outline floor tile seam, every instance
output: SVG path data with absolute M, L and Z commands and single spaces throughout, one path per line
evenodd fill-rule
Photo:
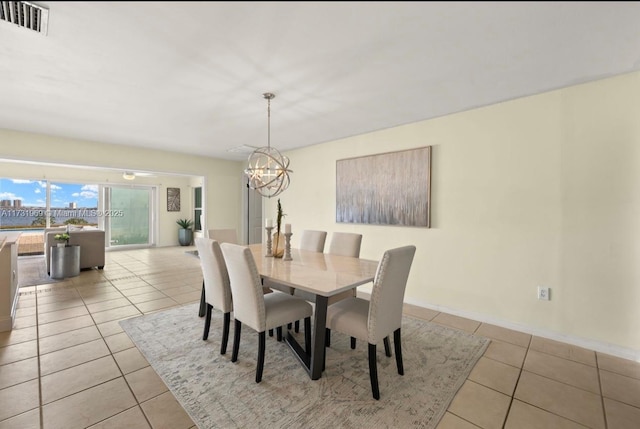
M 142 405 L 167 393 L 168 391 L 174 397 L 180 406 L 180 407 L 184 409 L 171 390 L 165 383 L 164 381 L 151 365 L 144 367 L 136 370 L 124 375 L 125 382 L 126 382 L 135 399 L 138 406 L 142 409 Z M 134 392 L 127 378 L 127 376 L 147 368 L 150 368 L 162 382 L 166 389 L 166 390 L 162 392 L 149 397 L 142 401 L 139 400 L 137 396 Z
M 516 369 L 522 370 L 523 366 L 523 365 L 518 366 L 500 360 L 489 356 L 486 356 L 486 351 L 485 354 L 482 355 L 482 358 L 485 358 L 495 362 L 503 364 Z M 524 361 L 523 359 L 523 363 L 524 365 Z
M 40 347 L 40 326 L 38 318 L 38 313 L 36 310 L 36 333 L 37 343 L 36 345 L 37 349 L 37 363 L 38 385 L 38 394 L 39 396 L 38 401 L 39 405 L 38 409 L 39 417 L 39 424 L 40 428 L 44 428 L 44 420 L 42 404 L 43 403 L 42 386 L 41 358 Z M 38 304 L 38 297 L 37 293 L 35 297 L 36 301 L 36 309 Z
M 575 386 L 572 386 L 550 378 L 532 372 L 525 369 L 524 366 L 526 362 L 526 359 L 531 349 L 531 340 L 529 346 L 525 355 L 518 379 L 514 388 L 514 392 L 512 397 L 512 401 L 517 400 L 524 403 L 548 413 L 574 422 L 583 426 L 587 426 L 568 417 L 556 413 L 550 410 L 545 409 L 538 406 L 534 404 L 532 404 L 521 398 L 517 398 L 516 395 L 517 389 L 521 379 L 522 375 L 525 371 L 536 375 L 540 376 L 549 380 L 555 381 L 565 385 L 579 389 Z M 581 389 L 580 390 L 596 395 L 595 393 Z M 602 412 L 604 416 L 604 407 L 602 407 Z M 601 399 L 602 401 L 602 395 L 599 395 Z
M 523 372 L 527 372 L 550 381 L 558 383 L 569 387 L 574 388 L 583 392 L 589 393 L 589 394 L 597 396 L 602 397 L 602 396 L 601 392 L 597 393 L 571 384 L 566 382 L 549 377 L 542 374 L 539 374 L 529 370 L 523 367 Z
M 50 321 L 47 321 L 38 326 L 61 322 L 73 319 L 78 317 L 82 317 L 90 314 L 85 304 L 82 305 L 84 305 L 87 312 L 86 314 L 80 314 L 59 319 Z M 76 308 L 78 307 L 73 307 Z
M 40 377 L 37 375 L 31 378 L 24 380 L 19 381 L 9 385 L 3 386 L 5 387 L 0 388 L 0 391 L 13 387 L 17 386 L 24 383 L 31 382 L 35 380 Z M 31 358 L 32 359 L 37 357 L 35 357 Z
M 90 314 L 96 314 L 105 311 L 113 310 L 128 306 L 134 304 L 127 299 L 128 303 L 111 308 L 104 310 L 95 311 L 89 310 Z M 121 298 L 115 298 L 118 299 L 123 299 Z M 109 302 L 107 301 L 101 301 L 104 302 Z M 92 305 L 94 304 L 90 304 L 88 305 Z M 122 298 L 126 298 L 127 297 L 124 297 Z M 112 300 L 111 300 L 109 301 L 114 301 Z
M 70 349 L 76 347 L 77 347 L 94 342 L 99 340 L 103 340 L 104 342 L 104 338 L 98 337 L 91 339 L 75 344 L 71 345 L 47 352 L 45 352 L 38 355 L 41 356 L 46 356 L 55 353 Z M 83 329 L 85 328 L 81 328 L 79 329 Z M 67 332 L 71 332 L 73 331 L 69 331 Z M 49 337 L 45 337 L 43 338 L 47 338 Z M 99 329 L 98 332 L 99 334 Z
M 145 416 L 140 406 L 137 402 L 136 404 L 128 408 L 117 413 L 107 417 L 99 421 L 92 423 L 92 424 L 89 428 L 95 425 L 105 422 L 110 419 L 117 416 L 129 411 L 135 408 L 140 408 L 140 410 L 143 415 L 149 424 L 149 428 L 151 425 L 146 418 L 146 414 Z
M 154 291 L 149 292 L 145 292 L 129 296 L 126 297 L 129 298 L 137 296 L 149 294 L 157 292 L 163 294 L 161 295 L 165 295 L 162 297 L 170 297 L 159 290 L 152 286 L 148 286 L 154 288 Z
M 639 378 L 618 372 L 609 368 L 597 368 L 598 373 L 604 372 L 628 379 L 640 383 L 640 378 Z
M 78 367 L 85 364 L 96 361 L 97 360 L 102 359 L 112 354 L 108 348 L 108 345 L 107 347 L 108 353 L 104 354 L 100 356 L 94 357 L 90 359 L 67 367 L 61 368 L 46 374 L 40 376 L 40 379 L 44 378 L 63 371 Z M 93 340 L 96 341 L 98 340 Z
M 64 308 L 57 309 L 45 311 L 38 311 L 38 314 L 44 314 L 51 313 L 57 311 L 61 311 L 79 307 L 85 305 L 84 302 L 81 302 L 77 305 L 71 306 Z M 47 305 L 49 304 L 43 304 L 43 306 Z
M 40 327 L 48 324 L 44 324 L 42 325 L 37 325 L 38 327 L 38 341 L 41 339 L 48 338 L 54 336 L 63 334 L 75 331 L 86 328 L 91 326 L 91 325 L 76 327 L 75 328 L 59 332 L 57 332 L 54 334 L 49 335 L 41 336 L 39 330 Z M 79 316 L 77 317 L 82 317 L 87 315 L 82 315 L 84 316 Z M 74 319 L 72 318 L 70 319 L 65 319 L 68 320 Z M 56 322 L 51 322 L 54 323 L 58 323 Z M 95 323 L 92 325 L 95 326 Z
M 603 410 L 604 408 L 604 400 L 606 399 L 612 401 L 631 407 L 640 411 L 640 406 L 629 403 L 619 399 L 610 397 L 611 396 L 602 395 L 603 403 Z
M 521 398 L 517 398 L 514 396 L 513 400 L 516 401 L 522 402 L 522 403 L 537 409 L 544 412 L 576 424 L 582 427 L 592 429 L 601 429 L 603 428 L 591 426 L 577 421 L 571 418 L 541 407 L 537 405 L 531 403 Z
M 65 396 L 49 402 L 45 404 L 43 404 L 40 408 L 42 409 L 55 403 L 71 397 L 82 393 L 111 382 L 120 378 L 125 378 L 121 376 L 117 376 L 110 379 L 91 386 Z
M 61 397 L 42 404 L 42 408 L 48 405 L 58 401 L 69 397 L 86 391 L 98 386 L 99 386 L 117 379 L 121 377 L 121 375 L 117 375 L 119 376 L 114 376 L 106 380 L 101 381 L 95 384 L 92 384 L 77 391 L 68 394 Z
M 515 383 L 514 382 L 513 390 L 510 396 L 509 405 L 508 405 L 506 414 L 503 422 L 502 427 L 504 429 L 508 420 L 509 415 L 510 415 L 518 385 L 523 372 L 523 367 L 526 360 L 526 356 L 528 353 L 529 349 L 528 347 L 526 352 L 521 365 L 518 369 L 518 376 Z
M 36 338 L 26 339 L 22 340 L 18 340 L 15 342 L 2 345 L 0 345 L 0 350 L 6 347 L 22 344 L 32 341 L 37 340 L 37 329 L 36 325 L 32 326 L 26 327 L 20 329 L 25 329 L 36 328 Z M 1 367 L 5 364 L 0 364 Z
M 565 360 L 574 363 L 580 364 L 584 366 L 586 366 L 590 368 L 599 369 L 596 365 L 591 365 L 578 360 L 565 357 L 557 354 L 534 348 L 530 349 L 535 352 Z
M 33 411 L 37 408 L 41 409 L 42 408 L 38 406 L 27 410 L 26 410 L 14 415 L 6 417 L 6 418 L 0 420 L 0 424 L 9 420 L 23 415 L 29 413 Z M 40 428 L 44 427 L 42 425 L 42 424 L 40 424 Z

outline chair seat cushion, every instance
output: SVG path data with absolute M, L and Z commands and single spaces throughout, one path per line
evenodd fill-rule
M 268 294 L 264 296 L 265 310 L 265 330 L 272 329 L 296 321 L 309 317 L 313 314 L 313 308 L 309 303 L 302 299 L 283 293 L 278 292 Z
M 327 312 L 327 328 L 334 329 L 347 335 L 364 341 L 368 341 L 368 331 L 367 327 L 369 308 L 369 301 L 359 298 L 353 298 L 344 299 L 335 304 L 329 306 Z

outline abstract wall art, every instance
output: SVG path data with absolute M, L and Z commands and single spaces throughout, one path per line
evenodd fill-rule
M 430 227 L 430 194 L 431 146 L 420 148 L 339 160 L 336 163 L 336 223 L 348 223 Z

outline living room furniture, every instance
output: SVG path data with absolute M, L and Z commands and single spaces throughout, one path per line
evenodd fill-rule
M 329 330 L 336 330 L 352 337 L 367 341 L 370 379 L 373 396 L 377 401 L 380 397 L 377 373 L 377 360 L 376 352 L 377 344 L 384 340 L 393 332 L 398 374 L 404 375 L 401 347 L 401 335 L 402 311 L 406 284 L 416 249 L 413 245 L 388 250 L 384 254 L 377 269 L 370 301 L 359 298 L 348 298 L 328 307 L 326 316 L 327 336 L 331 335 Z M 385 342 L 385 348 L 389 357 L 388 344 Z
M 81 229 L 77 230 L 71 229 L 68 233 L 70 237 L 69 244 L 80 246 L 80 270 L 97 267 L 99 269 L 103 269 L 105 264 L 105 231 L 97 229 Z M 49 228 L 44 230 L 44 254 L 48 273 L 50 274 L 50 262 L 51 248 L 56 246 L 57 242 L 54 236 L 62 232 L 67 232 L 67 228 Z
M 0 332 L 8 331 L 12 329 L 13 324 L 15 317 L 16 307 L 18 299 L 18 268 L 17 264 L 18 256 L 18 244 L 21 232 L 5 232 L 0 234 Z
M 67 246 L 54 246 L 50 248 L 50 277 L 56 279 L 78 276 L 80 271 L 80 263 L 81 247 L 78 245 L 71 245 Z
M 261 244 L 249 245 L 257 266 L 258 272 L 265 283 L 283 284 L 306 292 L 312 297 L 315 304 L 315 309 L 312 336 L 312 346 L 310 352 L 303 349 L 291 334 L 285 335 L 285 341 L 290 347 L 311 378 L 315 380 L 321 377 L 324 362 L 326 327 L 326 314 L 329 301 L 335 296 L 344 293 L 349 293 L 358 286 L 373 281 L 378 265 L 377 261 L 367 260 L 359 258 L 308 251 L 297 249 L 292 249 L 293 261 L 287 261 L 277 258 L 265 258 L 266 248 Z

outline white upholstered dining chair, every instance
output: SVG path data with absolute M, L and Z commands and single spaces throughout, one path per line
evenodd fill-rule
M 355 257 L 359 257 L 362 239 L 362 234 L 343 232 L 333 232 L 328 252 L 329 254 Z
M 208 229 L 208 237 L 217 241 L 221 244 L 226 243 L 238 244 L 237 232 L 236 229 Z
M 220 244 L 226 242 L 230 242 L 236 244 L 238 243 L 237 238 L 237 233 L 235 229 L 208 229 L 207 232 L 207 237 L 211 239 L 215 240 Z M 205 316 L 206 310 L 206 300 L 205 296 L 206 292 L 203 279 L 203 285 L 202 289 L 200 306 L 199 311 L 199 317 Z
M 312 251 L 317 252 L 323 252 L 324 250 L 327 233 L 326 231 L 307 230 L 303 230 L 301 234 L 300 249 Z
M 209 333 L 212 313 L 214 307 L 223 312 L 223 328 L 220 353 L 225 355 L 228 341 L 230 322 L 230 314 L 233 309 L 231 288 L 227 269 L 219 243 L 213 239 L 202 237 L 195 237 L 195 243 L 197 248 L 203 274 L 204 297 L 206 305 L 206 310 L 203 340 L 207 341 Z
M 370 379 L 373 396 L 376 400 L 380 398 L 377 373 L 376 346 L 380 341 L 385 341 L 385 349 L 388 348 L 387 338 L 392 332 L 394 336 L 394 345 L 398 374 L 403 375 L 404 371 L 402 359 L 401 340 L 402 309 L 406 284 L 416 249 L 413 245 L 390 249 L 385 252 L 378 266 L 375 277 L 370 301 L 355 297 L 344 299 L 328 307 L 327 314 L 327 337 L 334 330 L 368 342 L 368 354 Z
M 258 332 L 258 355 L 256 371 L 256 383 L 261 382 L 264 364 L 265 346 L 265 331 L 275 328 L 279 329 L 283 326 L 294 321 L 304 319 L 305 327 L 305 344 L 306 352 L 310 354 L 311 342 L 311 316 L 313 312 L 312 306 L 304 300 L 284 293 L 273 293 L 265 295 L 259 273 L 251 251 L 248 247 L 226 243 L 222 243 L 221 247 L 227 266 L 234 303 L 234 340 L 232 358 L 232 362 L 236 362 L 238 357 L 242 323 Z

